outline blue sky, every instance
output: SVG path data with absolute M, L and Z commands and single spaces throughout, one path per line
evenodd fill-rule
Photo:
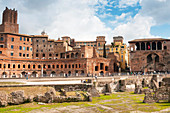
M 20 26 L 20 34 L 39 35 L 44 29 L 51 39 L 57 39 L 63 36 L 69 36 L 79 41 L 82 40 L 96 40 L 96 37 L 102 35 L 106 36 L 106 40 L 109 45 L 113 41 L 113 36 L 123 36 L 125 40 L 124 42 L 126 43 L 130 40 L 141 38 L 153 38 L 157 37 L 168 38 L 170 37 L 170 17 L 169 13 L 170 9 L 170 0 L 16 0 L 0 0 L 0 14 L 1 12 L 0 18 L 2 17 L 2 13 L 6 6 L 13 9 L 14 8 L 18 10 L 19 14 L 19 18 L 18 22 Z

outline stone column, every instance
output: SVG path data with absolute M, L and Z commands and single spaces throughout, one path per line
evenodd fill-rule
M 144 41 L 145 45 L 145 50 L 147 50 L 147 43 L 145 42 Z
M 41 77 L 43 77 L 43 65 L 42 63 L 41 70 Z

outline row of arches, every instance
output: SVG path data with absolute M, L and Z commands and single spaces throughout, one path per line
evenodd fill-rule
M 85 68 L 86 66 L 86 64 L 74 63 L 76 64 L 55 64 L 57 65 L 53 64 L 42 64 L 44 65 L 38 64 L 16 64 L 10 63 L 12 64 L 0 64 L 0 68 L 7 69 L 41 69 L 43 65 L 44 70 L 45 68 L 48 69 L 63 69 L 61 68 L 66 69 L 71 68 L 69 69 L 74 68 Z
M 136 50 L 162 50 L 162 42 L 158 41 L 160 42 L 142 42 L 140 43 L 138 42 L 134 45 L 136 45 Z M 164 49 L 167 49 L 166 45 L 165 47 L 164 45 Z
M 6 72 L 2 72 L 2 78 L 6 78 L 10 76 L 10 78 L 15 78 L 19 77 L 19 78 L 34 77 L 58 77 L 56 76 L 60 77 L 64 77 L 67 76 L 65 77 L 70 76 L 85 76 L 85 71 L 83 70 L 76 70 L 74 71 L 66 71 L 68 72 L 60 71 L 61 72 L 51 71 L 50 73 L 46 71 L 43 71 L 43 75 L 41 72 L 35 71 L 34 71 L 31 73 L 27 71 L 24 71 L 18 74 L 15 73 L 9 74 Z
M 75 53 L 70 53 L 72 54 L 66 53 L 60 53 L 60 58 L 78 58 L 79 53 L 77 52 Z

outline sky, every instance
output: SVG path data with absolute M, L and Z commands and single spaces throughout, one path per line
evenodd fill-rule
M 169 15 L 170 7 L 170 0 L 0 0 L 0 18 L 2 17 L 2 13 L 5 7 L 18 10 L 18 21 L 21 34 L 36 35 L 40 35 L 43 30 L 46 32 L 50 39 L 57 39 L 63 36 L 69 36 L 77 41 L 95 41 L 97 36 L 105 36 L 108 45 L 113 41 L 113 36 L 124 36 L 124 42 L 127 44 L 130 40 L 142 38 L 170 38 L 170 13 Z M 1 18 L 0 23 L 1 23 L 2 19 Z

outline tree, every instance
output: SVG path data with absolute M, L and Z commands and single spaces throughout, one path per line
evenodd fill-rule
M 110 46 L 114 48 L 115 47 L 115 43 L 112 42 L 111 45 L 113 46 Z
M 103 46 L 103 57 L 106 58 L 106 54 L 105 43 Z

